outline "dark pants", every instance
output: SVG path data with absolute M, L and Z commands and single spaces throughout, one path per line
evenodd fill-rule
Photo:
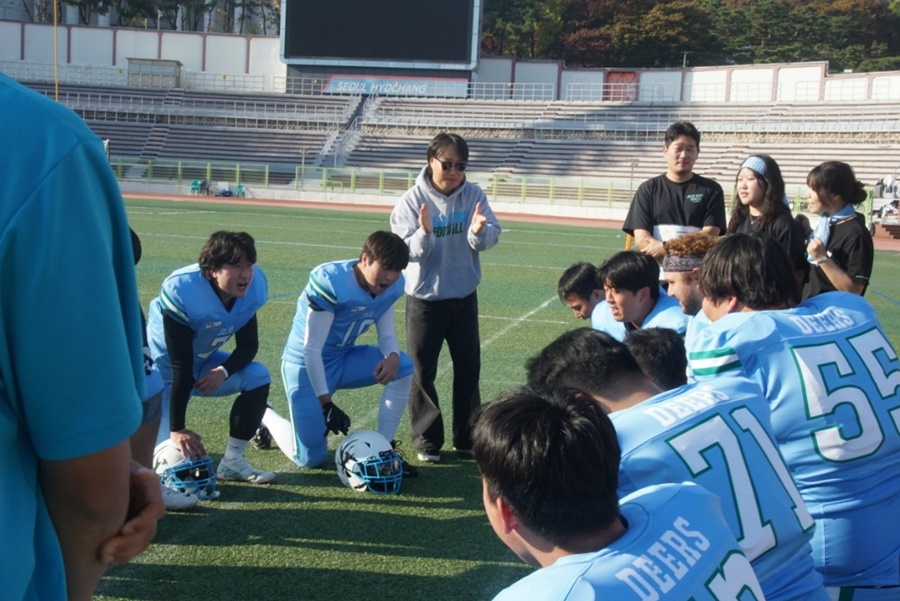
M 406 327 L 408 350 L 414 365 L 414 377 L 408 404 L 413 445 L 418 451 L 433 454 L 441 449 L 445 441 L 443 421 L 435 386 L 439 357 L 445 339 L 453 364 L 453 383 L 452 406 L 453 412 L 452 435 L 453 446 L 459 449 L 472 449 L 470 417 L 480 405 L 479 377 L 480 373 L 480 348 L 477 293 L 474 292 L 465 298 L 427 301 L 407 296 L 406 309 Z

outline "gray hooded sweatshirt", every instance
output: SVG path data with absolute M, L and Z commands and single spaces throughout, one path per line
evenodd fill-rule
M 498 244 L 501 227 L 480 187 L 465 180 L 447 197 L 433 187 L 425 166 L 418 176 L 415 185 L 402 196 L 393 210 L 390 219 L 392 231 L 406 241 L 410 250 L 410 262 L 404 273 L 406 279 L 405 292 L 411 296 L 428 301 L 467 297 L 476 289 L 481 279 L 479 253 Z M 481 214 L 487 218 L 487 223 L 478 235 L 471 233 L 470 226 L 477 203 L 481 203 Z M 427 235 L 419 224 L 419 208 L 423 203 L 427 205 L 433 224 L 433 232 Z

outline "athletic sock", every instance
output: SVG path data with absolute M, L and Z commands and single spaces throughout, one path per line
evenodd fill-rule
M 296 453 L 295 442 L 295 434 L 294 429 L 290 421 L 281 416 L 270 407 L 267 408 L 261 423 L 269 430 L 270 434 L 277 445 L 288 457 L 293 459 L 294 454 Z
M 227 461 L 231 460 L 235 460 L 243 457 L 244 452 L 249 442 L 248 440 L 241 440 L 228 436 L 223 459 Z
M 399 425 L 408 401 L 413 375 L 409 375 L 392 381 L 385 386 L 381 399 L 378 417 L 378 432 L 388 440 L 393 440 Z

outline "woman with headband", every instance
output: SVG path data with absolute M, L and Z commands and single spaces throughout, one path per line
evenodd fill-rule
M 802 225 L 793 218 L 785 193 L 785 186 L 780 169 L 776 161 L 767 155 L 752 155 L 743 162 L 736 179 L 734 201 L 726 233 L 751 233 L 755 231 L 763 231 L 775 238 L 786 251 L 797 273 L 799 283 L 804 280 L 808 267 L 805 248 L 806 238 Z

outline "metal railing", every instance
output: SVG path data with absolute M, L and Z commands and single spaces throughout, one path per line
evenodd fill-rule
M 310 192 L 354 195 L 399 197 L 414 185 L 418 171 L 348 167 L 343 168 L 311 165 L 304 160 L 300 164 L 271 166 L 263 164 L 171 159 L 146 160 L 133 157 L 112 156 L 111 164 L 118 179 L 123 182 L 177 185 L 189 190 L 194 180 L 206 180 L 213 191 L 222 183 L 233 189 L 240 184 L 244 195 L 252 197 L 274 197 L 278 195 Z M 527 176 L 467 171 L 467 179 L 481 187 L 491 202 L 519 203 L 605 209 L 622 219 L 631 202 L 638 181 L 633 177 L 619 178 Z M 787 192 L 795 213 L 805 211 L 805 186 L 789 186 Z M 869 189 L 869 200 L 859 209 L 871 217 L 873 209 L 872 191 Z M 724 186 L 725 198 L 733 198 L 733 186 Z
M 782 136 L 850 138 L 856 141 L 893 141 L 892 136 L 900 133 L 900 108 L 875 105 L 868 109 L 835 109 L 818 105 L 799 106 L 795 105 L 741 105 L 733 107 L 698 107 L 693 105 L 648 111 L 631 108 L 589 107 L 561 102 L 549 103 L 521 103 L 493 106 L 457 100 L 408 100 L 386 99 L 363 113 L 362 125 L 373 127 L 482 129 L 513 131 L 517 137 L 550 138 L 566 138 L 559 132 L 568 132 L 575 137 L 593 137 L 624 140 L 658 138 L 673 121 L 690 120 L 705 134 L 724 136 L 736 134 L 754 135 L 767 134 Z
M 570 83 L 559 93 L 553 83 L 483 82 L 464 82 L 461 89 L 459 81 L 431 82 L 419 98 L 456 98 L 463 97 L 473 100 L 508 101 L 555 101 L 648 105 L 669 103 L 698 104 L 813 102 L 889 102 L 898 100 L 896 84 L 886 79 L 876 79 L 870 84 L 867 79 L 818 78 L 788 84 L 763 82 L 697 83 Z M 299 95 L 338 95 L 327 91 L 328 79 L 323 77 L 296 77 L 200 72 L 182 68 L 179 85 L 185 89 L 245 93 L 271 93 Z M 106 67 L 63 64 L 58 67 L 59 83 L 148 88 L 171 88 L 175 79 L 172 75 L 131 73 L 124 67 Z M 56 70 L 53 64 L 16 61 L 0 62 L 0 71 L 17 80 L 32 82 L 55 82 Z M 386 97 L 408 97 L 409 93 L 391 93 L 389 87 L 379 94 Z
M 590 102 L 632 104 L 704 104 L 730 104 L 815 103 L 823 101 L 837 103 L 849 102 L 860 103 L 895 101 L 899 99 L 890 81 L 883 79 L 874 81 L 870 90 L 866 79 L 842 80 L 817 80 L 787 84 L 766 82 L 699 83 L 682 85 L 666 83 L 588 83 L 578 82 L 567 84 L 561 99 L 570 102 Z
M 183 98 L 174 103 L 163 95 L 121 94 L 97 92 L 81 92 L 61 91 L 59 101 L 86 118 L 129 122 L 180 123 L 217 125 L 235 127 L 293 129 L 340 126 L 346 123 L 352 114 L 356 102 L 350 97 L 345 104 L 283 103 L 279 102 L 244 100 L 218 100 L 206 98 Z
M 550 102 L 559 99 L 569 102 L 586 102 L 610 104 L 652 105 L 669 103 L 688 104 L 730 104 L 812 103 L 816 102 L 847 103 L 889 102 L 898 100 L 895 85 L 887 80 L 877 79 L 870 84 L 867 79 L 840 79 L 835 78 L 794 82 L 790 84 L 758 82 L 705 83 L 568 83 L 560 95 L 552 83 L 534 83 L 466 82 L 461 87 L 459 81 L 433 82 L 426 86 L 421 98 L 466 98 L 470 100 Z M 59 83 L 72 84 L 168 89 L 176 82 L 185 89 L 241 93 L 272 93 L 298 95 L 341 95 L 327 92 L 327 78 L 273 76 L 269 85 L 266 76 L 234 73 L 209 73 L 182 69 L 179 80 L 168 74 L 130 73 L 123 67 L 104 67 L 63 64 L 58 67 Z M 0 63 L 0 71 L 17 80 L 29 82 L 55 82 L 56 68 L 51 64 L 7 61 Z M 386 97 L 409 97 L 403 93 L 392 94 L 388 86 L 380 95 Z
M 206 73 L 190 71 L 182 71 L 182 86 L 187 89 L 194 89 L 211 91 L 234 92 L 265 92 L 265 77 L 260 75 L 235 74 L 227 73 Z
M 211 161 L 163 159 L 142 159 L 134 157 L 112 156 L 111 165 L 118 179 L 124 182 L 163 183 L 188 186 L 195 180 L 205 180 L 210 183 L 229 182 L 232 186 L 244 184 L 247 196 L 260 195 L 269 190 L 337 192 L 348 194 L 385 195 L 398 196 L 414 185 L 418 171 L 379 169 L 319 167 L 306 164 L 272 166 L 254 163 L 234 163 Z M 633 194 L 632 181 L 584 177 L 536 177 L 466 172 L 469 180 L 480 185 L 490 199 L 514 202 L 606 207 L 626 210 Z

